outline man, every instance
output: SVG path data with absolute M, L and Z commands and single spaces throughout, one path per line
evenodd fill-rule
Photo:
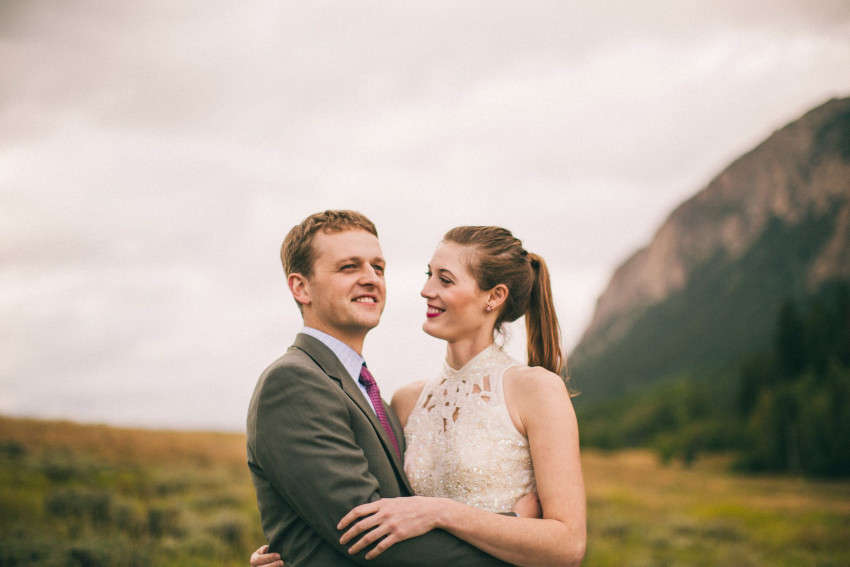
M 269 541 L 269 552 L 280 553 L 287 566 L 372 565 L 380 566 L 451 565 L 505 565 L 439 529 L 396 544 L 373 560 L 365 561 L 365 551 L 351 556 L 339 541 L 342 534 L 336 527 L 340 519 L 355 506 L 381 498 L 407 496 L 414 494 L 403 472 L 404 439 L 401 427 L 388 405 L 383 403 L 361 355 L 365 335 L 378 324 L 385 304 L 384 260 L 373 223 L 354 211 L 327 211 L 312 215 L 291 230 L 283 242 L 281 257 L 289 288 L 302 313 L 304 328 L 286 354 L 272 364 L 260 377 L 250 403 L 247 425 L 248 463 L 255 486 L 263 529 Z

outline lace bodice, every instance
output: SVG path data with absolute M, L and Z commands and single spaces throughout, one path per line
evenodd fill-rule
M 518 498 L 534 489 L 534 477 L 528 441 L 515 427 L 505 404 L 502 387 L 504 369 L 520 364 L 494 345 L 480 353 L 459 370 L 453 370 L 446 362 L 441 376 L 425 385 L 408 419 L 405 429 L 407 448 L 405 456 L 405 471 L 417 495 L 449 498 L 482 509 L 495 512 L 508 512 Z

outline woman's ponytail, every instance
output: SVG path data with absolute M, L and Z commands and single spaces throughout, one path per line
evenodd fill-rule
M 554 373 L 559 373 L 564 365 L 564 361 L 560 341 L 560 330 L 555 309 L 549 274 L 546 264 L 541 257 L 532 253 L 528 253 L 529 258 L 533 272 L 533 280 L 527 310 L 525 314 L 526 320 L 528 366 L 540 366 Z

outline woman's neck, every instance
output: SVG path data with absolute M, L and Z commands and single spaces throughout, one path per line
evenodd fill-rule
M 473 358 L 492 345 L 495 342 L 491 334 L 489 337 L 482 337 L 476 340 L 466 340 L 447 343 L 447 349 L 446 362 L 452 369 L 459 370 L 464 366 Z

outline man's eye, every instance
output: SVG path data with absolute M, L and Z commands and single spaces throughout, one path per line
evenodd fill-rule
M 342 270 L 347 270 L 356 269 L 356 265 L 354 264 L 347 264 L 349 265 L 344 265 L 342 268 Z
M 372 267 L 374 269 L 376 273 L 383 274 L 384 270 L 384 267 L 379 265 L 376 265 Z

